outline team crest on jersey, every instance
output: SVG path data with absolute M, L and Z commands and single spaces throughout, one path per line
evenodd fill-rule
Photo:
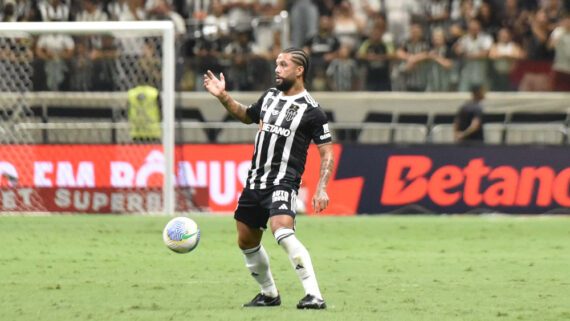
M 287 109 L 286 114 L 286 120 L 288 121 L 292 121 L 295 117 L 297 114 L 298 109 L 299 107 L 295 105 L 294 105 Z

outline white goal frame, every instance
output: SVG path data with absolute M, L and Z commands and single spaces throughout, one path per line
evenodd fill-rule
M 67 34 L 91 34 L 95 33 L 106 34 L 131 32 L 142 33 L 147 36 L 158 35 L 162 37 L 162 85 L 161 92 L 162 114 L 162 141 L 165 163 L 163 185 L 163 214 L 168 215 L 174 215 L 175 211 L 174 170 L 174 88 L 175 66 L 175 39 L 174 24 L 170 21 L 108 21 L 106 22 L 10 22 L 0 23 L 0 35 L 12 35 L 24 32 L 32 32 L 36 34 L 52 34 L 56 33 Z

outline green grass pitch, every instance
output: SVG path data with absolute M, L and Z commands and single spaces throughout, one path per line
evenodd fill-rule
M 570 218 L 566 217 L 407 216 L 315 217 L 298 217 L 297 235 L 310 251 L 320 285 L 329 308 L 325 311 L 297 311 L 295 305 L 305 293 L 283 250 L 276 245 L 270 233 L 266 233 L 263 241 L 271 259 L 273 273 L 283 301 L 282 306 L 274 308 L 242 308 L 241 304 L 251 299 L 258 291 L 258 286 L 249 275 L 236 242 L 235 224 L 230 216 L 192 215 L 201 228 L 202 238 L 196 250 L 188 254 L 174 254 L 163 245 L 161 232 L 169 217 L 127 216 L 66 216 L 45 217 L 0 217 L 0 320 L 272 320 L 343 320 L 570 320 Z

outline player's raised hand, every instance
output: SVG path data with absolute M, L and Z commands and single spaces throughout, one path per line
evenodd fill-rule
M 204 87 L 213 95 L 217 97 L 219 97 L 225 90 L 225 78 L 223 74 L 224 73 L 220 73 L 220 79 L 218 79 L 209 69 L 205 75 L 204 73 Z

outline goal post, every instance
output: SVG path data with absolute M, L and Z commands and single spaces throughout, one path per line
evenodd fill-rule
M 130 115 L 127 107 L 121 107 L 117 113 L 113 111 L 113 119 L 123 118 L 123 123 L 85 123 L 75 120 L 53 124 L 46 117 L 46 110 L 34 111 L 32 107 L 41 108 L 41 100 L 34 106 L 29 102 L 34 91 L 31 78 L 38 76 L 29 56 L 34 55 L 39 44 L 38 38 L 44 35 L 61 35 L 95 37 L 111 36 L 116 39 L 137 38 L 137 44 L 146 44 L 145 39 L 152 37 L 154 42 L 149 41 L 151 47 L 158 50 L 150 60 L 154 63 L 143 66 L 139 59 L 145 53 L 137 52 L 133 57 L 126 57 L 127 62 L 114 62 L 110 64 L 116 74 L 114 79 L 122 79 L 123 83 L 116 85 L 109 93 L 109 97 L 117 97 L 116 92 L 122 93 L 115 103 L 127 105 L 128 98 L 126 92 L 137 81 L 132 78 L 141 76 L 130 71 L 139 68 L 150 74 L 160 63 L 160 84 L 155 85 L 159 93 L 161 114 L 159 142 L 154 143 L 162 145 L 163 160 L 161 164 L 162 182 L 161 209 L 157 211 L 172 216 L 176 210 L 174 155 L 175 151 L 174 123 L 175 57 L 175 43 L 174 26 L 171 21 L 132 21 L 126 22 L 115 21 L 111 22 L 28 22 L 0 23 L 0 79 L 0 101 L 0 173 L 0 186 L 2 193 L 0 200 L 0 212 L 21 211 L 18 207 L 18 200 L 27 201 L 24 212 L 37 212 L 50 211 L 44 207 L 36 208 L 29 199 L 35 194 L 28 190 L 22 192 L 13 190 L 18 182 L 17 167 L 9 161 L 19 157 L 13 153 L 29 153 L 38 155 L 41 146 L 48 144 L 80 150 L 81 140 L 72 140 L 77 135 L 84 135 L 86 141 L 93 146 L 101 146 L 103 140 L 92 140 L 95 132 L 87 132 L 91 128 L 113 127 L 112 140 L 135 146 L 141 146 L 149 142 L 138 144 L 127 134 L 121 132 L 121 126 L 130 127 L 127 119 Z M 70 67 L 53 58 L 56 63 L 45 67 L 45 81 L 50 85 L 62 79 L 56 75 Z M 111 194 L 97 193 L 87 196 L 93 206 L 99 201 L 99 208 L 113 208 L 108 206 L 114 201 Z M 45 173 L 55 172 L 55 165 L 44 162 L 33 163 L 34 170 L 43 169 Z M 67 129 L 71 143 L 53 138 L 59 128 Z M 37 187 L 38 179 L 36 174 L 27 174 L 27 182 L 24 187 L 33 189 Z M 90 82 L 92 78 L 86 77 L 69 80 L 71 87 L 77 86 L 80 81 Z M 12 39 L 30 37 L 32 45 L 19 46 L 20 41 Z M 122 59 L 128 49 L 123 48 L 117 59 Z M 45 95 L 57 94 L 58 90 L 53 89 Z M 137 200 L 131 209 L 141 208 Z M 56 187 L 55 181 L 43 185 Z M 81 181 L 78 174 L 70 180 Z M 122 197 L 115 197 L 116 202 L 123 201 Z M 76 105 L 89 104 L 78 100 Z M 106 153 L 104 148 L 94 153 Z M 76 170 L 82 164 L 72 164 Z M 66 211 L 72 211 L 73 207 L 67 207 Z M 81 98 L 82 92 L 75 92 Z M 80 201 L 85 194 L 79 194 Z M 86 169 L 87 174 L 94 169 Z M 77 64 L 82 66 L 79 58 Z M 33 121 L 34 116 L 40 120 Z M 62 179 L 65 184 L 65 174 Z M 57 193 L 53 198 L 58 199 Z M 103 201 L 108 202 L 104 207 Z

